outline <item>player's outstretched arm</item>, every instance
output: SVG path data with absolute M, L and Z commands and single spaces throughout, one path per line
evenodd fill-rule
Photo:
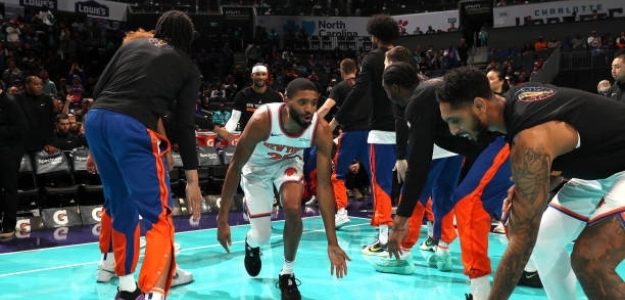
M 241 171 L 243 167 L 247 162 L 252 154 L 257 144 L 263 140 L 268 136 L 269 128 L 269 120 L 267 111 L 264 109 L 259 109 L 254 114 L 249 121 L 247 126 L 243 132 L 236 147 L 232 160 L 228 168 L 222 188 L 220 208 L 217 216 L 218 225 L 217 238 L 220 243 L 229 254 L 229 246 L 232 244 L 231 239 L 230 228 L 228 222 L 228 217 L 233 197 L 236 191 L 240 181 Z
M 508 228 L 509 243 L 498 266 L 489 299 L 495 300 L 508 299 L 518 281 L 534 247 L 543 212 L 550 199 L 550 176 L 552 163 L 556 157 L 574 149 L 577 142 L 577 133 L 571 126 L 561 122 L 549 122 L 522 131 L 516 136 L 511 148 L 510 160 L 514 185 L 510 190 L 508 200 L 509 211 Z
M 338 244 L 335 229 L 335 221 L 334 217 L 335 211 L 335 200 L 331 180 L 332 166 L 331 168 L 332 133 L 328 124 L 324 120 L 320 120 L 318 126 L 315 138 L 315 145 L 317 149 L 317 179 L 318 183 L 317 190 L 317 195 L 325 228 L 328 244 L 328 253 L 331 263 L 331 276 L 336 272 L 337 279 L 347 275 L 347 265 L 346 261 L 351 260 Z

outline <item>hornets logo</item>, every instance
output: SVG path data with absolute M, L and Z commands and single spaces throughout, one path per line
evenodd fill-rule
M 556 94 L 557 92 L 551 88 L 539 86 L 537 87 L 524 87 L 518 90 L 515 95 L 518 100 L 522 102 L 535 102 L 544 100 L 550 98 Z

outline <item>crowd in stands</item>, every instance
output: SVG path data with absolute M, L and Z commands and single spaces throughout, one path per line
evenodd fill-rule
M 450 0 L 432 1 L 422 0 L 418 1 L 398 0 L 369 1 L 365 0 L 251 0 L 212 0 L 223 5 L 255 6 L 258 15 L 296 15 L 319 16 L 369 16 L 380 13 L 386 13 L 394 15 L 414 13 L 419 13 L 457 9 L 459 0 Z M 171 9 L 177 9 L 185 11 L 196 12 L 196 0 L 169 1 L 159 0 L 142 1 L 130 0 L 116 0 L 122 2 L 130 4 L 134 12 L 161 12 Z M 500 0 L 496 2 L 496 6 L 517 5 L 553 1 L 564 1 L 562 0 Z M 204 7 L 199 5 L 197 9 L 201 12 Z M 207 11 L 212 10 L 207 6 Z
M 123 23 L 117 26 L 106 20 L 91 19 L 81 15 L 63 14 L 59 16 L 27 9 L 24 15 L 13 19 L 4 19 L 0 25 L 0 77 L 11 94 L 26 94 L 25 87 L 32 75 L 42 79 L 42 97 L 49 97 L 54 105 L 54 116 L 49 125 L 63 141 L 57 144 L 72 145 L 84 143 L 84 138 L 80 137 L 82 117 L 93 103 L 93 90 L 100 74 L 108 61 L 120 44 L 126 29 Z M 274 31 L 258 27 L 254 38 L 245 40 L 240 50 L 232 45 L 233 37 L 229 36 L 212 48 L 196 47 L 191 55 L 203 75 L 201 88 L 198 92 L 198 113 L 210 113 L 215 124 L 224 124 L 228 121 L 234 95 L 241 89 L 249 85 L 251 67 L 258 62 L 268 66 L 270 76 L 269 86 L 278 91 L 283 91 L 287 83 L 298 77 L 308 78 L 317 84 L 323 97 L 327 96 L 336 82 L 340 81 L 339 62 L 345 58 L 352 58 L 359 64 L 371 46 L 366 43 L 357 48 L 320 50 L 311 46 L 311 39 L 305 32 L 291 33 L 281 37 Z M 625 32 L 611 33 L 600 33 L 593 31 L 587 36 L 581 33 L 573 37 L 560 40 L 554 37 L 537 36 L 536 40 L 508 49 L 489 49 L 486 69 L 499 68 L 512 85 L 528 81 L 532 75 L 540 69 L 554 49 L 565 51 L 584 49 L 597 54 L 612 50 L 625 48 Z M 414 48 L 414 60 L 424 75 L 431 77 L 442 76 L 446 70 L 469 64 L 469 55 L 471 50 L 464 39 L 459 39 L 458 44 L 438 49 L 428 45 L 421 45 Z M 235 61 L 235 51 L 240 51 L 245 54 L 245 62 Z M 388 1 L 380 3 L 396 4 L 401 1 Z

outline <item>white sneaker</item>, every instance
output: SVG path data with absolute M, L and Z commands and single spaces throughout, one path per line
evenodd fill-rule
M 505 231 L 505 228 L 502 222 L 501 221 L 497 221 L 497 225 L 493 228 L 493 233 L 503 234 L 507 233 Z
M 99 263 L 98 268 L 96 275 L 96 281 L 102 283 L 106 283 L 111 281 L 116 275 L 114 270 L 113 267 L 109 268 L 110 267 L 106 267 L 101 263 Z
M 350 219 L 349 218 L 346 210 L 344 209 L 339 209 L 336 214 L 335 217 L 335 228 L 338 229 L 350 223 Z
M 182 269 L 177 265 L 176 268 L 174 276 L 172 282 L 172 287 L 178 286 L 190 283 L 194 280 L 193 278 L 193 274 L 189 272 Z
M 309 201 L 305 202 L 305 206 L 313 206 L 318 205 L 318 202 L 316 196 L 312 196 Z

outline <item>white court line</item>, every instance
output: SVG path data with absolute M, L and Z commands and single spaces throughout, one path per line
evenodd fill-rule
M 0 256 L 4 256 L 23 253 L 36 252 L 47 251 L 59 249 L 75 247 L 80 247 L 94 244 L 98 244 L 100 242 L 90 242 L 86 243 L 81 243 L 69 245 L 49 247 L 43 248 L 26 250 L 9 252 L 5 253 L 0 253 Z M 177 232 L 174 234 L 183 234 L 200 232 L 205 231 L 215 230 L 218 228 L 214 228 L 196 229 L 187 231 Z M 303 217 L 302 220 L 307 219 L 318 218 L 322 219 L 321 216 L 310 216 L 308 217 Z M 248 226 L 251 224 L 240 224 L 238 225 L 233 225 L 229 227 L 235 227 Z M 276 220 L 271 223 L 284 222 L 284 220 Z M 363 219 L 367 219 L 369 218 L 355 217 L 351 217 L 350 218 Z
M 11 276 L 35 273 L 68 268 L 77 267 L 88 265 L 98 264 L 100 260 L 88 262 L 80 263 L 52 267 L 29 270 L 0 274 L 0 277 L 7 277 Z M 217 243 L 208 245 L 181 249 L 179 252 L 206 249 L 221 246 L 221 244 Z M 6 254 L 18 254 L 28 252 L 32 252 L 44 250 L 57 249 L 66 247 L 90 245 L 95 243 L 86 243 L 84 244 L 58 247 L 54 247 L 38 250 L 31 250 Z M 202 229 L 198 230 L 181 232 L 175 234 L 213 230 L 217 228 L 210 228 L 208 229 Z M 343 226 L 342 228 L 354 227 L 368 225 L 366 222 L 362 224 L 356 224 Z M 325 229 L 320 229 L 316 230 L 305 231 L 301 234 L 305 234 L 325 231 Z M 272 235 L 269 239 L 280 238 L 283 236 L 281 235 Z M 302 219 L 317 218 L 322 218 L 318 216 L 306 217 Z M 244 243 L 243 241 L 232 242 L 232 245 Z M 250 224 L 243 224 L 241 225 L 230 226 L 232 227 L 247 226 Z M 352 218 L 365 219 L 369 218 L 356 217 Z M 144 256 L 143 252 L 139 256 L 140 258 Z M 284 220 L 274 221 L 275 222 L 284 222 Z

